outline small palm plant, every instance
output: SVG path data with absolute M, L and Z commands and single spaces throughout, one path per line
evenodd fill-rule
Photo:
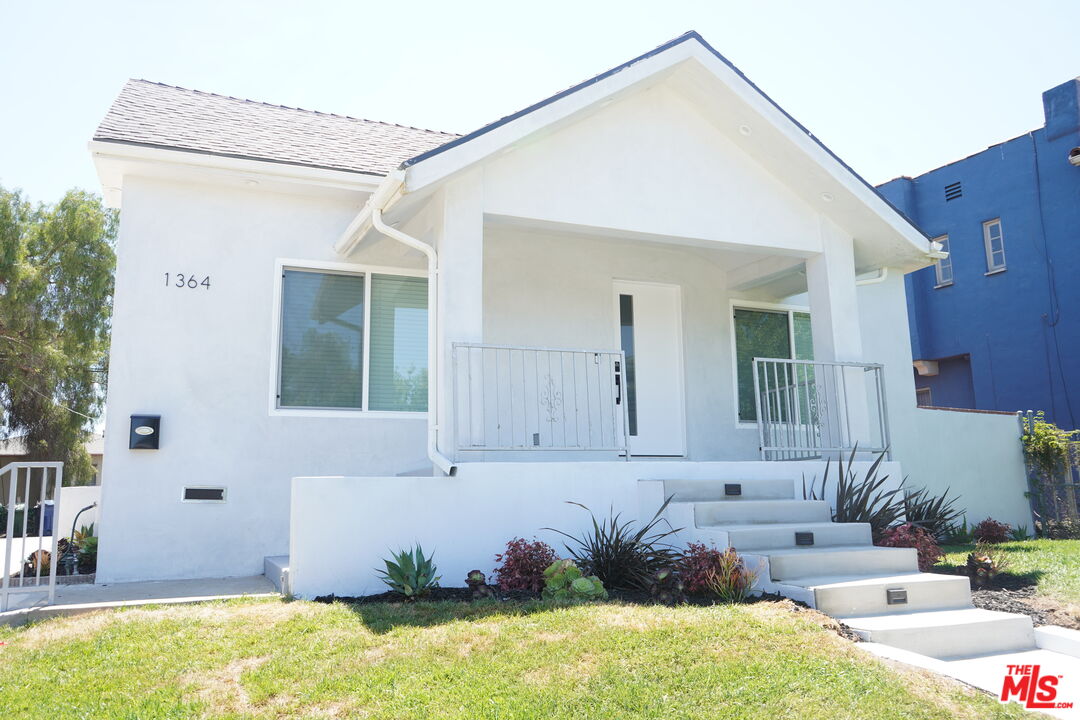
M 413 550 L 400 550 L 392 555 L 392 559 L 383 559 L 387 569 L 378 571 L 382 576 L 383 582 L 387 584 L 393 592 L 403 596 L 406 602 L 422 597 L 438 586 L 439 577 L 435 575 L 436 567 L 431 556 L 426 558 L 419 543 Z

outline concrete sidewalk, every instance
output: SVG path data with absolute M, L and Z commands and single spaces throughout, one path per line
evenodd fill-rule
M 12 595 L 12 609 L 0 614 L 0 624 L 15 626 L 52 617 L 72 615 L 103 609 L 151 605 L 183 604 L 244 597 L 276 597 L 280 595 L 264 575 L 229 578 L 57 586 L 55 604 L 44 605 L 44 593 Z

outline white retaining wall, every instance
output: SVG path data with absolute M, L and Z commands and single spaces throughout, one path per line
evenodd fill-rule
M 560 555 L 566 555 L 562 536 L 542 528 L 551 527 L 577 534 L 591 526 L 588 512 L 565 501 L 586 504 L 600 519 L 613 510 L 630 519 L 650 519 L 663 499 L 650 490 L 639 494 L 639 479 L 700 478 L 746 482 L 761 478 L 791 478 L 798 498 L 804 473 L 808 479 L 823 471 L 823 462 L 764 463 L 760 462 L 704 463 L 671 462 L 587 463 L 487 463 L 461 466 L 457 477 L 297 477 L 292 482 L 290 556 L 290 581 L 293 594 L 306 598 L 329 594 L 356 595 L 383 592 L 386 588 L 375 571 L 392 552 L 419 542 L 427 553 L 433 553 L 444 586 L 463 586 L 467 572 L 475 568 L 491 575 L 496 556 L 513 537 L 538 538 L 551 544 Z M 897 463 L 887 463 L 882 470 L 898 480 L 901 473 Z M 857 472 L 864 473 L 867 463 L 859 463 Z

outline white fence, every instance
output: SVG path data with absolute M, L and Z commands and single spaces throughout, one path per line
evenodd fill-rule
M 622 351 L 560 349 L 481 344 L 455 343 L 453 349 L 455 447 L 458 452 L 546 450 L 627 452 L 626 386 L 624 377 L 625 359 Z
M 47 593 L 49 604 L 55 600 L 56 575 L 58 562 L 57 546 L 61 531 L 58 526 L 63 472 L 63 462 L 15 462 L 0 468 L 0 481 L 8 488 L 5 500 L 6 521 L 3 525 L 3 575 L 0 581 L 0 612 L 8 610 L 11 595 Z
M 813 361 L 767 358 L 753 358 L 753 375 L 761 454 L 762 460 L 792 460 L 825 457 L 848 453 L 857 446 L 860 452 L 887 452 L 890 443 L 883 373 L 883 366 L 879 364 Z

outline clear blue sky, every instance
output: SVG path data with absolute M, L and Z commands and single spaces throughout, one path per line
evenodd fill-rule
M 34 200 L 55 201 L 71 186 L 100 190 L 85 144 L 126 78 L 136 77 L 274 103 L 457 132 L 468 131 L 620 63 L 693 28 L 872 183 L 900 175 L 917 174 L 1042 125 L 1041 92 L 1080 74 L 1080 2 L 968 0 L 895 2 L 807 0 L 712 2 L 649 1 L 431 2 L 177 0 L 171 1 L 0 0 L 0 88 L 0 186 L 21 188 Z

